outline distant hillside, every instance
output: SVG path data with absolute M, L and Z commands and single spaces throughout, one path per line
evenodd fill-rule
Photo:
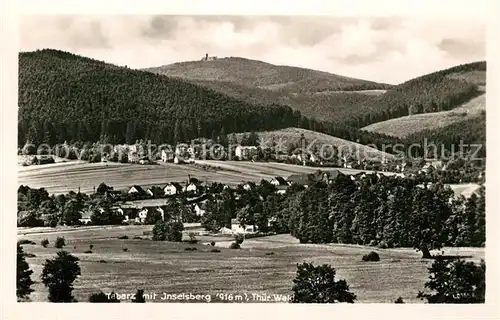
M 476 117 L 482 112 L 486 112 L 486 94 L 483 94 L 456 108 L 448 111 L 446 111 L 411 115 L 375 123 L 362 128 L 362 130 L 384 134 L 399 137 L 404 137 L 425 130 L 431 130 L 445 127 L 449 125 Z
M 353 154 L 358 155 L 360 159 L 364 159 L 368 157 L 371 159 L 391 159 L 395 157 L 392 155 L 378 150 L 361 144 L 314 131 L 297 128 L 286 128 L 272 131 L 257 132 L 261 144 L 270 146 L 272 142 L 280 145 L 285 149 L 291 145 L 301 147 L 300 143 L 302 135 L 306 139 L 305 146 L 307 148 L 312 147 L 308 150 L 313 150 L 313 145 L 316 145 L 319 151 L 323 146 L 326 153 L 333 147 L 338 150 Z M 244 132 L 236 135 L 239 142 L 243 136 Z
M 301 114 L 286 106 L 272 105 L 257 105 L 235 99 L 209 89 L 180 80 L 131 69 L 111 65 L 103 62 L 56 50 L 42 50 L 19 54 L 19 109 L 18 140 L 20 146 L 28 139 L 35 143 L 43 142 L 53 144 L 69 141 L 107 141 L 111 143 L 127 142 L 131 143 L 138 139 L 150 139 L 158 143 L 171 143 L 175 141 L 185 141 L 200 136 L 211 136 L 223 132 L 276 129 L 296 125 L 302 118 Z
M 482 112 L 476 116 L 460 121 L 458 121 L 444 127 L 440 127 L 421 131 L 411 134 L 402 139 L 403 143 L 408 146 L 412 144 L 417 144 L 421 146 L 426 146 L 436 145 L 438 157 L 452 153 L 456 156 L 464 157 L 468 152 L 475 157 L 485 158 L 486 154 L 486 114 Z M 459 154 L 462 152 L 460 149 L 463 145 L 463 154 Z M 417 147 L 416 151 L 420 152 Z M 481 147 L 477 148 L 479 144 Z M 478 152 L 474 154 L 477 150 Z
M 410 80 L 392 88 L 385 93 L 371 100 L 365 102 L 363 107 L 358 108 L 361 110 L 366 110 L 350 121 L 346 119 L 349 125 L 360 128 L 378 122 L 410 115 L 451 110 L 476 97 L 483 93 L 486 80 L 486 61 L 461 65 L 429 74 Z
M 182 62 L 164 66 L 144 69 L 148 71 L 174 77 L 179 77 L 185 79 L 211 81 L 220 81 L 229 82 L 251 88 L 258 88 L 288 93 L 315 92 L 331 90 L 349 90 L 388 89 L 389 85 L 377 83 L 309 69 L 295 67 L 274 65 L 260 61 L 236 57 L 215 59 L 211 61 L 198 61 Z
M 385 90 L 355 91 L 333 91 L 290 93 L 286 93 L 258 88 L 253 88 L 225 81 L 187 80 L 195 84 L 210 88 L 216 91 L 221 92 L 236 99 L 246 101 L 253 104 L 277 104 L 290 106 L 291 108 L 300 112 L 304 116 L 323 121 L 328 121 L 341 122 L 359 112 L 364 103 L 377 96 L 383 94 Z
M 152 72 L 185 79 L 236 98 L 253 103 L 268 104 L 273 103 L 287 105 L 313 119 L 359 128 L 378 122 L 409 115 L 450 110 L 478 95 L 484 90 L 486 69 L 486 62 L 478 62 L 462 65 L 428 74 L 405 82 L 397 86 L 393 86 L 306 69 L 268 64 L 264 62 L 239 58 L 224 58 L 211 61 L 197 61 L 177 63 L 160 67 L 145 69 Z

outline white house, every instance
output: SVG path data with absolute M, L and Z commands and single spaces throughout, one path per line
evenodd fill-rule
M 144 223 L 148 215 L 153 213 L 156 211 L 160 213 L 163 221 L 164 219 L 164 210 L 160 207 L 143 207 L 138 213 L 138 215 L 135 222 Z
M 146 194 L 150 196 L 154 196 L 154 194 L 151 188 L 149 188 L 146 190 Z
M 173 152 L 169 150 L 162 150 L 161 153 L 161 161 L 164 162 L 169 162 L 174 160 L 174 152 Z
M 231 231 L 234 233 L 243 233 L 241 234 L 249 233 L 253 233 L 257 232 L 257 227 L 254 225 L 242 226 L 239 221 L 238 219 L 231 219 Z
M 186 192 L 191 192 L 196 193 L 198 189 L 198 186 L 197 185 L 193 183 L 191 183 L 187 184 L 187 185 L 183 187 L 183 191 Z
M 173 183 L 169 183 L 163 188 L 165 196 L 166 195 L 174 195 L 179 193 L 182 191 L 182 187 L 179 183 L 175 183 L 175 182 Z
M 255 146 L 237 146 L 235 149 L 235 156 L 239 158 L 241 160 L 250 159 L 252 156 L 257 154 L 257 147 Z
M 128 194 L 137 193 L 144 193 L 144 190 L 142 189 L 143 188 L 137 185 L 135 185 L 133 186 L 129 189 Z
M 136 221 L 140 223 L 144 223 L 148 214 L 149 210 L 146 208 L 144 208 L 138 212 L 138 217 L 137 215 Z
M 288 186 L 282 185 L 280 185 L 276 187 L 276 193 L 279 194 L 285 194 L 287 192 Z
M 251 190 L 253 186 L 251 183 L 246 183 L 243 185 L 243 189 L 247 191 Z
M 91 222 L 91 218 L 92 212 L 91 210 L 86 210 L 81 212 L 81 218 L 79 219 L 80 223 L 85 224 L 87 224 Z
M 198 216 L 203 216 L 206 212 L 204 203 L 203 202 L 201 203 L 196 203 L 194 207 L 195 214 Z

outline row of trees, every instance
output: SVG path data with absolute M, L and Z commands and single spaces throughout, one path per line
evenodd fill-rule
M 421 184 L 417 180 L 371 175 L 353 181 L 350 176 L 340 175 L 329 183 L 311 181 L 311 185 L 307 189 L 295 184 L 288 188 L 286 194 L 275 194 L 275 187 L 265 182 L 239 194 L 237 201 L 229 189 L 207 202 L 207 212 L 202 219 L 203 226 L 209 230 L 216 231 L 223 227 L 229 227 L 231 218 L 236 218 L 244 225 L 256 225 L 261 232 L 290 233 L 304 243 L 348 243 L 370 245 L 379 245 L 383 247 L 413 247 L 422 251 L 424 257 L 430 257 L 430 250 L 438 249 L 444 246 L 484 246 L 485 238 L 485 190 L 483 186 L 469 198 L 455 197 L 452 190 L 440 183 L 430 184 L 425 183 Z
M 317 243 L 346 243 L 367 244 L 400 247 L 413 247 L 422 251 L 424 257 L 430 257 L 429 250 L 440 248 L 444 245 L 451 246 L 484 246 L 485 238 L 485 201 L 484 186 L 479 191 L 479 196 L 473 195 L 468 199 L 461 197 L 455 199 L 453 190 L 439 183 L 431 185 L 417 185 L 415 181 L 386 177 L 369 176 L 356 182 L 344 176 L 340 176 L 329 185 L 318 183 L 299 193 L 289 211 L 290 223 L 290 232 L 302 242 Z

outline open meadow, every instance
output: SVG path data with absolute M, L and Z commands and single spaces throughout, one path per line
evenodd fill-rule
M 153 226 L 117 226 L 113 227 L 92 227 L 55 230 L 35 230 L 31 233 L 27 230 L 18 229 L 18 239 L 30 239 L 37 245 L 23 245 L 25 252 L 37 255 L 26 259 L 34 273 L 32 277 L 37 283 L 32 287 L 36 290 L 30 295 L 31 301 L 47 301 L 47 290 L 40 281 L 41 270 L 46 259 L 53 258 L 59 249 L 54 248 L 55 239 L 59 236 L 64 236 L 66 240 L 65 250 L 80 258 L 81 275 L 74 283 L 76 299 L 82 302 L 87 301 L 90 294 L 102 291 L 106 293 L 132 294 L 138 289 L 144 289 L 146 293 L 157 292 L 158 298 L 149 302 L 169 302 L 161 300 L 162 293 L 172 294 L 189 293 L 211 296 L 211 302 L 220 301 L 216 295 L 222 293 L 243 297 L 243 302 L 260 302 L 252 300 L 252 294 L 291 295 L 292 280 L 295 276 L 296 264 L 306 261 L 316 264 L 330 263 L 337 271 L 338 278 L 345 279 L 358 297 L 358 302 L 382 302 L 391 303 L 400 296 L 407 302 L 420 303 L 416 296 L 428 277 L 427 268 L 432 261 L 421 259 L 421 254 L 412 249 L 383 249 L 353 245 L 323 245 L 299 244 L 298 240 L 288 235 L 279 235 L 244 240 L 241 250 L 228 249 L 230 238 L 198 237 L 200 244 L 161 242 L 133 238 L 151 230 Z M 484 248 L 444 248 L 446 254 L 463 256 L 474 261 L 484 258 Z M 381 260 L 377 262 L 363 262 L 360 257 L 372 250 L 378 252 Z M 214 248 L 203 243 L 212 240 L 216 241 L 216 247 L 222 252 L 210 252 Z M 46 237 L 50 243 L 46 249 L 41 246 L 40 241 Z M 185 247 L 196 247 L 197 251 L 185 251 Z M 83 253 L 93 244 L 92 253 Z M 126 234 L 129 239 L 121 240 L 117 238 Z M 249 300 L 245 301 L 245 292 Z
M 362 130 L 399 137 L 405 137 L 420 131 L 429 130 L 446 127 L 454 123 L 477 117 L 486 110 L 486 94 L 484 93 L 474 98 L 460 106 L 451 110 L 438 112 L 417 114 L 395 118 L 380 122 L 374 123 L 362 128 Z

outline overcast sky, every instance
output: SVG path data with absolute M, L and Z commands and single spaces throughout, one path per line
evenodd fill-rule
M 220 57 L 236 56 L 265 61 L 270 63 L 310 68 L 362 79 L 391 83 L 398 83 L 427 73 L 459 64 L 486 59 L 485 46 L 485 21 L 477 18 L 463 19 L 436 19 L 385 17 L 354 17 L 350 18 L 326 17 L 202 16 L 154 16 L 138 15 L 120 16 L 59 15 L 55 16 L 24 16 L 21 21 L 20 38 L 21 52 L 45 48 L 55 48 L 134 68 L 152 67 L 181 61 L 198 60 L 206 53 Z

